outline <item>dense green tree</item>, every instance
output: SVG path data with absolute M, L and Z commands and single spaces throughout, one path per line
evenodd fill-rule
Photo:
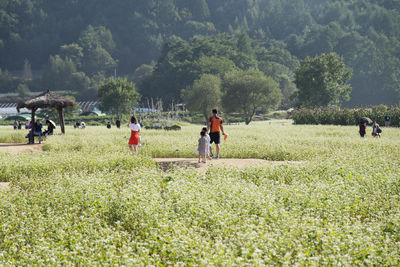
M 283 74 L 279 76 L 279 87 L 281 91 L 282 95 L 282 99 L 280 107 L 284 109 L 288 109 L 294 107 L 296 103 L 294 96 L 297 92 L 297 88 L 295 84 L 291 80 L 288 76 L 287 76 Z
M 135 83 L 139 83 L 143 81 L 143 80 L 151 75 L 154 69 L 154 68 L 152 65 L 144 64 L 136 68 L 136 69 L 133 75 L 133 79 Z
M 139 94 L 135 88 L 135 84 L 124 79 L 119 78 L 115 80 L 113 78 L 109 78 L 106 82 L 101 84 L 98 92 L 98 96 L 100 100 L 100 109 L 104 112 L 120 116 L 124 114 L 132 113 L 133 108 L 137 105 L 140 98 Z
M 97 47 L 101 47 L 107 51 L 108 53 L 112 53 L 114 51 L 115 47 L 115 43 L 113 40 L 112 35 L 110 30 L 103 26 L 95 27 L 89 25 L 82 33 L 78 41 L 81 47 L 82 47 L 87 50 L 90 50 Z
M 76 43 L 72 43 L 68 45 L 62 45 L 60 48 L 60 56 L 63 58 L 70 58 L 79 69 L 82 65 L 82 60 L 84 55 L 83 52 L 83 48 L 81 47 Z
M 52 90 L 70 90 L 79 92 L 79 96 L 85 98 L 89 97 L 94 98 L 98 94 L 93 94 L 98 88 L 101 82 L 105 81 L 105 76 L 110 75 L 114 72 L 117 62 L 113 59 L 111 55 L 115 48 L 115 45 L 110 31 L 104 27 L 93 27 L 89 25 L 81 34 L 77 42 L 66 45 L 62 45 L 59 50 L 59 54 L 50 57 L 49 63 L 46 67 L 42 77 L 42 86 L 46 88 L 52 88 Z
M 110 74 L 114 72 L 113 71 L 117 65 L 116 61 L 110 55 L 103 47 L 97 46 L 96 47 L 87 51 L 86 51 L 85 55 L 83 59 L 83 65 L 82 69 L 87 75 L 91 76 L 99 72 Z
M 194 19 L 199 20 L 204 20 L 209 18 L 210 16 L 210 11 L 206 0 L 185 0 L 184 3 L 183 7 L 188 6 L 190 9 Z
M 298 89 L 297 94 L 298 100 L 301 105 L 308 106 L 316 106 L 339 105 L 345 100 L 349 100 L 351 91 L 351 87 L 348 82 L 352 75 L 351 69 L 346 66 L 342 57 L 333 52 L 329 54 L 324 54 L 312 58 L 308 57 L 302 61 L 295 75 L 295 83 Z
M 235 35 L 230 35 L 224 34 L 211 37 L 194 37 L 189 43 L 179 38 L 172 40 L 165 45 L 163 50 L 151 76 L 147 77 L 140 85 L 140 90 L 143 95 L 147 97 L 157 97 L 161 96 L 168 101 L 172 99 L 180 99 L 180 92 L 176 88 L 186 88 L 192 85 L 194 80 L 199 78 L 201 74 L 206 73 L 222 76 L 227 72 L 237 68 L 242 69 L 248 69 L 259 64 L 258 58 L 260 58 L 260 64 L 264 65 L 268 64 L 272 65 L 274 60 L 278 60 L 289 67 L 283 67 L 275 72 L 277 78 L 281 70 L 293 74 L 290 69 L 296 66 L 291 59 L 286 62 L 273 54 L 266 56 L 262 55 L 267 53 L 259 46 L 252 46 L 252 42 L 248 36 L 243 34 Z M 284 49 L 279 51 L 285 51 Z
M 267 49 L 263 47 L 259 47 L 257 50 L 257 54 L 258 68 L 262 71 L 268 76 L 273 77 L 277 82 L 280 78 L 279 77 L 283 74 L 293 78 L 294 76 L 294 72 L 297 68 L 299 64 L 299 60 L 295 57 L 287 50 L 278 46 L 273 46 Z
M 64 60 L 69 57 L 75 65 L 77 72 L 82 72 L 91 79 L 111 75 L 116 68 L 121 76 L 130 75 L 141 65 L 160 60 L 169 63 L 154 72 L 155 83 L 144 91 L 157 92 L 157 97 L 176 98 L 179 94 L 179 89 L 191 84 L 201 73 L 189 71 L 193 63 L 203 56 L 225 58 L 233 61 L 236 66 L 243 69 L 256 67 L 277 81 L 282 73 L 293 79 L 294 68 L 282 61 L 288 55 L 296 60 L 325 53 L 335 52 L 343 56 L 346 64 L 354 69 L 354 76 L 350 82 L 353 88 L 352 99 L 347 105 L 362 104 L 397 103 L 400 98 L 397 79 L 400 56 L 398 46 L 400 38 L 400 4 L 395 0 L 362 0 L 354 1 L 332 0 L 250 0 L 246 1 L 228 0 L 122 0 L 118 1 L 94 0 L 81 1 L 73 0 L 2 0 L 0 4 L 0 68 L 9 70 L 12 77 L 21 77 L 21 68 L 28 57 L 34 78 L 46 68 L 50 55 L 58 55 Z M 166 61 L 163 52 L 165 45 L 177 37 L 189 43 L 190 50 Z M 173 77 L 173 84 L 162 90 L 156 90 L 168 76 Z M 280 59 L 270 59 L 278 49 L 282 51 Z M 238 34 L 224 38 L 220 37 L 222 33 Z M 14 86 L 3 90 L 15 91 L 19 81 Z
M 17 88 L 16 91 L 20 97 L 24 98 L 30 95 L 30 91 L 28 87 L 25 83 L 20 83 Z
M 9 72 L 6 70 L 2 71 L 4 70 L 0 69 L 0 92 L 3 93 L 15 92 L 18 86 L 22 81 L 19 78 L 11 76 Z
M 82 33 L 78 41 L 79 45 L 83 48 L 82 67 L 82 71 L 86 73 L 89 77 L 99 72 L 111 74 L 114 69 L 117 65 L 117 62 L 113 59 L 112 54 L 115 48 L 115 44 L 113 40 L 112 35 L 110 31 L 104 27 L 92 27 L 90 24 L 87 29 Z M 75 53 L 79 53 L 79 48 L 75 46 Z M 72 50 L 71 46 L 69 50 Z
M 206 121 L 210 111 L 211 110 L 220 106 L 221 102 L 222 93 L 221 92 L 221 79 L 217 76 L 210 74 L 202 74 L 199 79 L 194 81 L 192 88 L 182 90 L 182 97 L 189 111 L 200 112 L 204 117 Z
M 31 64 L 30 64 L 28 59 L 26 59 L 24 60 L 23 73 L 23 79 L 28 80 L 32 79 L 32 77 Z
M 203 56 L 196 61 L 194 62 L 193 67 L 194 71 L 198 73 L 200 75 L 204 73 L 206 73 L 220 76 L 221 78 L 226 73 L 236 68 L 236 66 L 233 61 L 229 59 L 224 57 L 210 56 Z
M 76 67 L 73 61 L 69 58 L 63 59 L 58 55 L 50 57 L 49 62 L 45 70 L 41 80 L 41 84 L 44 89 L 58 90 L 65 91 L 82 91 L 86 90 L 90 83 L 90 79 L 82 72 L 78 72 Z
M 238 112 L 243 116 L 246 124 L 248 124 L 252 121 L 253 117 L 257 111 L 267 111 L 278 106 L 281 100 L 281 93 L 276 82 L 271 77 L 267 77 L 260 71 L 256 69 L 250 69 L 248 70 L 235 70 L 226 74 L 223 80 L 222 86 L 224 95 L 222 99 L 224 110 L 228 112 Z

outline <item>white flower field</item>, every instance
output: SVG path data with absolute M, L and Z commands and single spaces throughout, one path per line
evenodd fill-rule
M 153 266 L 190 265 L 196 266 L 273 265 L 295 266 L 314 265 L 363 265 L 400 266 L 400 130 L 396 128 L 383 128 L 382 139 L 372 138 L 369 127 L 366 139 L 359 138 L 358 126 L 301 126 L 282 121 L 224 126 L 229 137 L 221 146 L 221 157 L 226 158 L 249 158 L 284 161 L 284 164 L 241 169 L 217 167 L 210 167 L 204 175 L 193 168 L 172 168 L 166 173 L 154 162 L 154 157 L 197 157 L 194 153 L 202 126 L 198 125 L 183 126 L 181 131 L 142 130 L 142 145 L 137 156 L 132 156 L 127 146 L 130 133 L 128 128 L 121 129 L 89 126 L 85 130 L 66 128 L 67 134 L 48 137 L 43 146 L 43 152 L 10 154 L 0 152 L 0 182 L 11 182 L 11 188 L 0 190 L 0 265 L 73 265 L 77 266 L 102 265 Z M 26 133 L 0 126 L 0 140 L 12 142 L 23 140 Z

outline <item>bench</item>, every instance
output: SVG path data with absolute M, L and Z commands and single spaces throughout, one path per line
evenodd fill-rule
M 31 130 L 26 137 L 27 139 L 28 137 L 28 144 L 32 144 L 36 143 L 34 141 L 34 137 L 37 136 L 39 137 L 39 145 L 41 142 L 41 137 L 45 135 L 43 133 L 39 134 L 35 133 Z

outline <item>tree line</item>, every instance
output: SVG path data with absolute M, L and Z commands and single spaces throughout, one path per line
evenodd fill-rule
M 183 60 L 183 64 L 193 64 L 206 67 L 203 71 L 178 73 L 188 68 L 181 68 L 179 64 L 167 72 L 169 76 L 165 77 L 155 71 L 144 80 L 154 89 L 165 90 L 163 83 L 168 84 L 169 80 L 181 82 L 181 79 L 175 79 L 175 76 L 189 77 L 188 84 L 185 88 L 180 90 L 180 98 L 184 101 L 191 112 L 201 113 L 206 121 L 210 111 L 217 107 L 222 108 L 225 112 L 239 114 L 246 124 L 250 123 L 257 112 L 266 112 L 281 105 L 283 88 L 279 88 L 279 84 L 270 76 L 266 76 L 264 72 L 258 69 L 255 58 L 246 58 L 245 62 L 253 62 L 255 66 L 248 64 L 240 68 L 232 61 L 226 58 L 219 58 L 215 56 L 204 56 L 196 61 Z M 348 83 L 353 72 L 344 63 L 343 58 L 333 52 L 312 58 L 307 58 L 300 62 L 300 66 L 295 71 L 295 84 L 298 88 L 290 94 L 286 95 L 287 100 L 302 106 L 312 107 L 317 106 L 340 105 L 342 101 L 348 100 L 351 92 L 351 87 Z M 110 78 L 106 83 L 100 84 L 99 95 L 102 110 L 119 116 L 130 112 L 133 105 L 137 104 L 141 96 L 137 93 L 135 84 L 124 79 L 116 79 Z M 238 38 L 239 44 L 247 44 L 249 39 L 245 34 Z M 195 70 L 202 69 L 192 67 L 188 70 Z M 280 86 L 288 86 L 285 81 Z M 146 89 L 146 83 L 140 87 Z M 195 79 L 192 83 L 190 78 Z M 186 48 L 186 52 L 191 50 Z
M 101 83 L 117 72 L 117 76 L 123 76 L 136 83 L 139 90 L 145 96 L 181 99 L 180 90 L 190 85 L 200 76 L 208 61 L 227 67 L 232 61 L 239 69 L 257 68 L 280 85 L 283 94 L 292 89 L 295 71 L 302 60 L 333 52 L 343 57 L 345 64 L 354 71 L 349 84 L 353 89 L 346 105 L 375 104 L 395 104 L 399 102 L 400 74 L 400 2 L 392 0 L 357 0 L 353 1 L 333 0 L 256 0 L 246 1 L 224 0 L 123 0 L 119 1 L 89 0 L 5 0 L 0 3 L 0 92 L 18 92 L 22 94 L 46 88 L 57 90 L 71 90 L 81 99 L 96 97 Z M 160 82 L 171 74 L 180 81 L 172 81 L 177 87 L 167 83 L 165 89 L 157 89 L 156 81 Z M 241 47 L 235 39 L 244 38 L 243 34 L 247 35 L 250 41 L 243 40 Z M 233 51 L 220 51 L 228 47 L 234 47 Z M 154 82 L 147 80 L 149 76 L 156 78 Z M 191 58 L 192 62 L 184 62 Z M 284 102 L 289 100 L 283 96 Z

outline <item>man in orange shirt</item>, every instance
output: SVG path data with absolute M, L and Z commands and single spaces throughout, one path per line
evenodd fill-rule
M 219 158 L 220 146 L 220 130 L 224 136 L 225 135 L 222 124 L 223 123 L 222 118 L 218 116 L 218 112 L 217 109 L 212 109 L 213 116 L 209 117 L 208 120 L 207 127 L 207 131 L 210 130 L 210 145 L 215 142 L 216 148 L 216 154 L 215 158 L 217 159 Z M 214 156 L 212 152 L 211 145 L 210 147 L 210 156 L 212 157 Z

